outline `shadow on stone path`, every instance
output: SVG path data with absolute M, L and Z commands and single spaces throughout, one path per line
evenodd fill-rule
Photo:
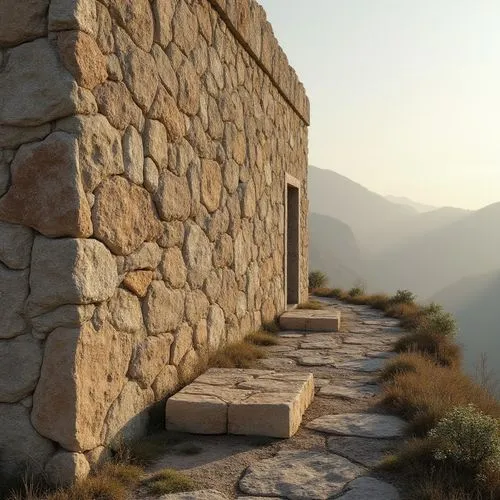
M 398 321 L 384 317 L 382 313 L 365 306 L 348 305 L 331 299 L 320 299 L 327 307 L 342 311 L 342 327 L 339 333 L 306 333 L 294 331 L 280 332 L 280 345 L 266 348 L 269 356 L 260 362 L 260 367 L 284 372 L 297 371 L 314 373 L 316 398 L 305 414 L 301 428 L 295 436 L 286 440 L 240 436 L 200 436 L 188 435 L 182 446 L 196 445 L 200 453 L 191 456 L 176 452 L 175 446 L 155 464 L 155 468 L 170 467 L 183 470 L 206 490 L 191 493 L 168 495 L 161 498 L 175 500 L 206 500 L 272 498 L 303 500 L 338 498 L 345 500 L 398 500 L 400 496 L 392 478 L 376 473 L 372 470 L 385 456 L 397 447 L 404 435 L 405 422 L 398 418 L 384 413 L 378 404 L 380 391 L 376 381 L 379 370 L 391 355 L 393 342 L 403 333 Z

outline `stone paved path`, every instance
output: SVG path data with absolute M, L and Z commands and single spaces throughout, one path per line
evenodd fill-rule
M 382 313 L 365 306 L 348 305 L 329 299 L 322 299 L 326 306 L 342 311 L 342 324 L 340 332 L 312 333 L 285 331 L 280 333 L 280 345 L 267 348 L 268 357 L 260 362 L 260 367 L 283 372 L 313 372 L 315 380 L 316 398 L 304 417 L 302 427 L 293 438 L 255 446 L 235 437 L 226 436 L 195 438 L 197 444 L 205 442 L 207 458 L 189 459 L 176 460 L 166 455 L 158 466 L 179 466 L 207 489 L 198 492 L 163 497 L 174 500 L 201 500 L 269 498 L 299 500 L 339 498 L 345 500 L 397 500 L 401 498 L 393 478 L 382 476 L 371 469 L 397 447 L 404 434 L 405 422 L 396 417 L 386 414 L 377 406 L 380 392 L 376 380 L 379 370 L 392 355 L 390 351 L 395 340 L 404 332 L 396 320 L 385 318 Z M 216 456 L 214 447 L 227 445 L 227 456 Z M 212 451 L 212 462 L 208 459 Z

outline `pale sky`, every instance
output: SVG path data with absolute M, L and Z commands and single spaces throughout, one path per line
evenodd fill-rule
M 311 102 L 310 154 L 309 163 L 318 167 L 331 169 L 383 195 L 390 194 L 409 197 L 423 203 L 476 209 L 500 200 L 500 0 L 259 0 L 267 12 L 277 37 L 306 88 Z

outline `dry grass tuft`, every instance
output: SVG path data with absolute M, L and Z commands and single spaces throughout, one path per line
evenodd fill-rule
M 247 335 L 244 340 L 249 343 L 254 345 L 261 346 L 271 346 L 279 344 L 279 340 L 277 336 L 264 330 L 260 330 Z
M 465 406 L 472 403 L 480 410 L 489 415 L 500 418 L 500 404 L 485 390 L 457 369 L 439 366 L 430 359 L 418 354 L 406 354 L 402 359 L 401 364 L 406 363 L 410 368 L 394 374 L 391 382 L 384 386 L 384 403 L 410 422 L 410 431 L 417 436 L 424 436 L 452 409 L 458 406 Z M 397 366 L 399 357 L 388 365 Z
M 216 353 L 209 359 L 209 367 L 226 368 L 249 368 L 253 366 L 256 360 L 261 359 L 265 357 L 265 353 L 262 348 L 247 342 L 243 341 L 228 345 Z
M 297 308 L 298 309 L 315 310 L 319 310 L 324 309 L 324 305 L 319 301 L 312 300 L 305 302 L 298 305 Z
M 143 481 L 142 484 L 152 494 L 157 496 L 162 495 L 191 491 L 195 489 L 196 485 L 193 480 L 181 473 L 172 469 L 165 469 L 158 472 Z
M 459 367 L 462 359 L 462 351 L 459 345 L 455 343 L 446 336 L 425 331 L 411 333 L 402 337 L 394 344 L 394 352 L 405 353 L 418 352 L 429 356 L 437 363 L 443 366 L 450 366 Z

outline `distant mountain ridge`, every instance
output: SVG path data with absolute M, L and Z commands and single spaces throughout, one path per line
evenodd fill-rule
M 398 196 L 388 195 L 384 197 L 393 203 L 409 206 L 417 211 L 417 212 L 422 213 L 429 212 L 438 209 L 439 207 L 434 206 L 420 203 L 413 200 L 409 198 L 402 196 Z

